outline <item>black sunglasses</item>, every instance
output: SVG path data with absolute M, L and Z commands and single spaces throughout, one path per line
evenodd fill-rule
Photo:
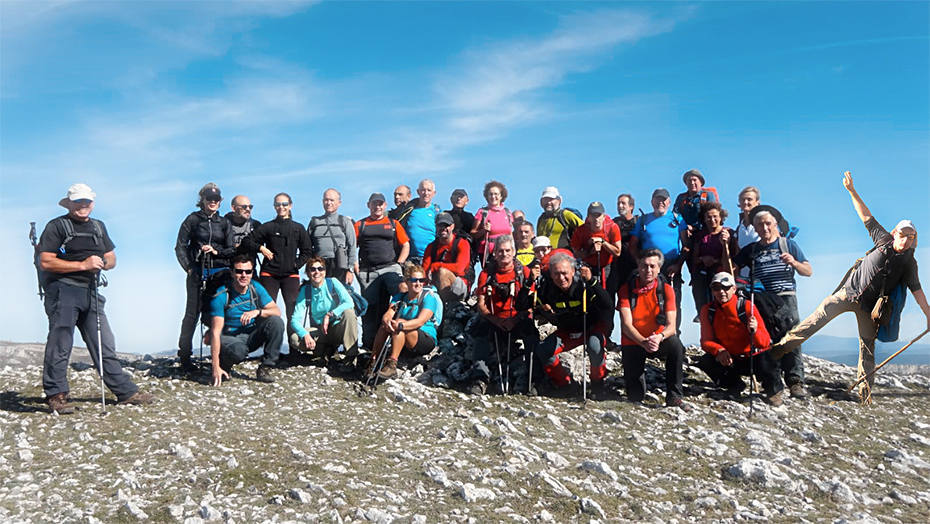
M 427 278 L 418 278 L 413 277 L 406 279 L 411 283 L 425 283 L 427 282 Z
M 324 272 L 325 270 L 326 269 L 322 266 L 311 266 L 308 271 L 311 272 Z
M 236 207 L 237 207 L 249 210 L 253 209 L 254 206 L 252 204 L 249 204 L 245 205 L 236 205 Z
M 291 205 L 291 202 L 274 202 L 274 207 L 286 207 Z
M 234 273 L 237 274 L 245 275 L 249 275 L 253 274 L 254 269 L 234 269 Z

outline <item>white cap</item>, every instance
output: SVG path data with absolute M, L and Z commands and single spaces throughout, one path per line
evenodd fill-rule
M 68 201 L 87 200 L 95 201 L 96 195 L 88 185 L 81 183 L 76 183 L 69 187 L 66 197 L 61 199 L 58 204 L 66 208 Z
M 537 236 L 533 238 L 532 243 L 533 248 L 546 247 L 551 247 L 551 242 L 548 236 Z
M 915 233 L 917 232 L 916 228 L 911 220 L 904 219 L 898 222 L 894 229 L 900 231 L 905 228 L 911 228 Z
M 548 186 L 544 188 L 541 198 L 561 198 L 557 187 L 553 186 Z
M 733 277 L 730 273 L 726 272 L 719 272 L 714 275 L 710 285 L 719 284 L 725 287 L 733 287 L 735 284 Z

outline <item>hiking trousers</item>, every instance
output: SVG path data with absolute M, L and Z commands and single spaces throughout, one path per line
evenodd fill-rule
M 539 333 L 532 319 L 525 318 L 518 322 L 509 333 L 494 325 L 482 317 L 476 324 L 471 334 L 474 338 L 473 365 L 470 373 L 473 380 L 481 381 L 486 383 L 499 381 L 498 363 L 505 367 L 515 360 L 526 359 L 529 355 L 535 352 L 539 341 Z M 511 360 L 507 361 L 508 351 L 508 341 L 513 345 L 518 340 L 523 341 L 524 351 L 520 353 L 511 348 L 509 355 Z M 517 376 L 517 384 L 522 382 Z
M 780 379 L 778 366 L 767 352 L 763 352 L 752 357 L 752 365 L 751 367 L 749 357 L 732 357 L 733 362 L 728 368 L 719 363 L 715 356 L 706 353 L 699 359 L 697 367 L 706 373 L 717 386 L 729 389 L 737 388 L 741 389 L 746 386 L 741 377 L 750 375 L 750 366 L 757 380 L 761 383 L 763 391 L 769 397 L 784 389 L 784 385 Z
M 656 353 L 647 353 L 644 347 L 637 345 L 621 345 L 622 361 L 625 386 L 628 399 L 633 402 L 641 402 L 644 398 L 646 389 L 645 374 L 645 364 L 647 358 L 658 358 L 665 361 L 666 399 L 683 397 L 683 367 L 685 350 L 677 335 L 662 340 Z
M 103 381 L 120 402 L 137 393 L 138 388 L 131 380 L 128 374 L 124 373 L 115 353 L 115 339 L 104 311 L 105 297 L 99 295 L 99 310 L 93 286 L 87 288 L 68 284 L 60 281 L 54 281 L 47 285 L 44 305 L 49 321 L 49 329 L 45 351 L 43 373 L 43 388 L 47 397 L 60 393 L 68 393 L 67 370 L 73 346 L 74 328 L 78 328 L 89 352 L 95 369 L 99 374 L 100 364 L 98 359 L 97 320 L 99 316 L 103 363 Z
M 255 319 L 256 325 L 247 331 L 233 335 L 221 334 L 220 367 L 227 371 L 231 370 L 232 366 L 244 361 L 251 352 L 263 346 L 263 356 L 260 366 L 275 367 L 278 362 L 283 335 L 285 329 L 283 319 L 279 316 L 260 318 Z
M 398 293 L 398 286 L 403 280 L 402 272 L 400 264 L 394 263 L 376 269 L 361 267 L 357 277 L 362 296 L 368 301 L 368 308 L 362 319 L 362 346 L 370 349 L 380 325 L 381 318 L 387 310 L 392 295 Z
M 339 322 L 330 326 L 325 335 L 319 327 L 308 327 L 308 332 L 315 341 L 316 345 L 312 352 L 313 356 L 329 358 L 335 354 L 339 346 L 343 346 L 347 354 L 352 355 L 357 353 L 358 347 L 358 321 L 354 309 L 350 308 L 343 313 Z M 294 333 L 289 336 L 290 346 L 301 351 L 309 351 L 303 339 Z
M 854 312 L 856 316 L 859 339 L 858 378 L 871 373 L 875 367 L 875 359 L 874 348 L 877 335 L 877 329 L 871 318 L 870 312 L 863 310 L 858 302 L 848 297 L 845 288 L 841 289 L 824 299 L 815 311 L 789 331 L 773 348 L 786 348 L 794 350 L 838 315 L 845 312 Z M 860 390 L 870 389 L 874 383 L 874 378 L 869 378 L 867 387 L 864 383 Z M 788 358 L 789 354 L 782 358 Z
M 300 286 L 300 278 L 297 274 L 280 277 L 266 274 L 260 274 L 258 281 L 264 287 L 271 297 L 273 301 L 277 301 L 278 293 L 280 291 L 285 305 L 286 319 L 291 319 L 295 308 Z M 289 322 L 286 322 L 286 329 L 288 334 L 294 333 Z

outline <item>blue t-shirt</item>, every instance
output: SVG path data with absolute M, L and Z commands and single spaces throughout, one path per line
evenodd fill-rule
M 639 218 L 632 234 L 639 239 L 640 250 L 653 249 L 658 249 L 663 253 L 666 263 L 676 262 L 680 255 L 680 233 L 688 227 L 683 220 L 679 220 L 672 212 L 667 212 L 661 216 L 657 216 L 653 213 L 646 214 Z
M 422 208 L 415 208 L 411 210 L 404 225 L 406 231 L 410 241 L 410 253 L 411 257 L 422 258 L 428 245 L 435 240 L 436 234 L 435 219 L 436 215 L 439 211 L 435 203 Z
M 434 341 L 438 340 L 436 326 L 434 321 L 436 313 L 439 309 L 438 299 L 435 293 L 424 291 L 421 292 L 422 301 L 418 299 L 408 300 L 406 293 L 398 294 L 392 298 L 392 303 L 397 303 L 400 305 L 398 319 L 409 320 L 415 319 L 419 315 L 421 308 L 430 310 L 433 314 L 430 320 L 425 323 L 420 329 L 431 336 Z
M 739 253 L 735 259 L 736 264 L 742 267 L 749 267 L 754 259 L 754 280 L 761 282 L 766 291 L 777 293 L 789 291 L 796 291 L 795 269 L 781 260 L 782 251 L 781 251 L 778 240 L 765 245 L 760 241 L 745 246 Z M 808 261 L 799 246 L 791 239 L 786 239 L 788 253 L 792 255 L 798 262 L 802 263 Z
M 241 315 L 246 312 L 263 308 L 273 301 L 267 291 L 257 282 L 253 281 L 250 286 L 254 286 L 255 294 L 254 298 L 250 288 L 246 288 L 244 294 L 236 294 L 235 290 L 226 286 L 220 286 L 215 297 L 211 300 L 210 307 L 211 315 L 215 317 L 224 317 L 223 333 L 229 335 L 235 335 L 253 328 L 257 324 L 253 319 L 248 326 L 243 327 L 241 323 Z M 227 293 L 231 294 L 228 301 L 229 305 L 227 308 Z

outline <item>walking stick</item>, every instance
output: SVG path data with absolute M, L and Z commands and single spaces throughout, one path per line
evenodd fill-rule
M 528 381 L 527 392 L 528 393 L 532 390 L 533 386 L 533 353 L 532 349 L 529 353 Z M 534 287 L 533 294 L 532 292 L 533 297 L 532 304 L 530 310 L 532 311 L 535 307 L 538 298 L 537 291 Z
M 98 364 L 100 377 L 101 393 L 101 400 L 102 410 L 101 415 L 106 415 L 106 407 L 104 383 L 104 372 L 102 356 L 102 340 L 101 333 L 100 310 L 99 288 L 100 286 L 100 273 L 99 269 L 95 276 L 94 292 L 95 298 L 95 309 L 96 329 L 98 356 Z
M 380 372 L 383 367 L 391 340 L 391 334 L 388 334 L 380 353 L 378 355 L 374 356 L 375 360 L 374 366 L 372 368 L 372 375 L 366 378 L 365 385 L 372 390 L 376 388 Z M 399 305 L 395 310 L 393 318 L 395 320 L 399 317 L 400 311 Z M 399 323 L 397 328 L 401 331 L 403 331 L 403 323 Z
M 930 329 L 926 329 L 902 348 L 890 356 L 886 359 L 869 373 L 860 378 L 851 386 L 846 390 L 846 394 L 850 392 L 857 386 L 864 381 L 869 379 L 883 367 L 887 363 L 905 350 L 929 332 L 930 332 Z
M 587 397 L 586 393 L 587 389 L 588 373 L 588 361 L 587 348 L 588 344 L 587 337 L 587 299 L 586 301 L 587 293 L 587 287 L 584 285 L 583 290 L 582 304 L 583 312 L 583 342 L 582 346 L 583 350 L 583 365 L 582 369 L 583 377 L 583 406 L 585 406 L 587 401 Z
M 493 331 L 494 344 L 495 348 L 495 352 L 501 385 L 502 392 L 506 392 L 503 375 L 503 369 L 500 360 L 500 356 L 498 334 L 497 328 L 492 323 L 490 327 Z M 492 317 L 494 314 L 492 290 L 490 286 L 487 287 L 487 299 L 489 310 Z
M 201 267 L 201 284 L 197 302 L 198 306 L 197 313 L 198 319 L 200 326 L 200 338 L 199 351 L 200 369 L 202 375 L 204 372 L 203 347 L 204 331 L 204 325 L 202 315 L 202 306 L 203 294 L 205 293 L 207 281 L 212 270 L 212 255 L 209 253 L 204 253 L 203 259 L 203 263 Z
M 40 300 L 44 302 L 44 296 L 45 294 L 42 281 L 39 259 L 38 239 L 36 231 L 36 222 L 30 222 L 30 227 L 29 238 L 34 249 L 34 263 L 36 270 L 38 285 L 38 295 Z
M 727 265 L 729 273 L 733 276 L 735 282 L 736 277 L 735 270 L 729 249 L 729 242 L 723 242 L 724 256 L 726 257 Z
M 752 418 L 754 411 L 753 397 L 755 392 L 756 385 L 754 371 L 754 365 L 755 347 L 752 333 L 750 333 L 750 353 L 749 357 L 750 365 L 750 373 L 749 418 Z M 754 267 L 755 259 L 752 259 L 750 266 L 750 292 L 751 314 L 754 318 L 755 314 L 754 303 Z

